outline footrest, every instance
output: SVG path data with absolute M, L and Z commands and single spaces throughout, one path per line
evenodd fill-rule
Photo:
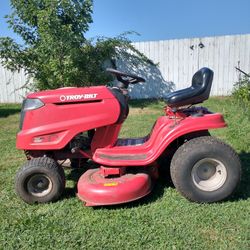
M 138 138 L 134 138 L 122 139 L 118 139 L 115 146 L 138 146 L 143 144 L 148 140 L 149 136 L 144 136 L 146 137 Z

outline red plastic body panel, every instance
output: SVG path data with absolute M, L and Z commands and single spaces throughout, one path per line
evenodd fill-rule
M 95 134 L 92 141 L 91 146 L 91 151 L 94 152 L 98 148 L 109 148 L 113 146 L 116 142 L 121 128 L 121 124 L 114 124 L 112 125 L 103 127 L 96 129 Z
M 28 95 L 28 98 L 39 98 L 45 105 L 38 109 L 28 111 L 25 113 L 25 117 L 22 129 L 17 135 L 16 147 L 19 149 L 32 150 L 57 150 L 62 148 L 75 136 L 79 133 L 85 131 L 95 128 L 111 125 L 117 122 L 120 112 L 120 106 L 118 101 L 106 87 L 92 87 L 90 88 L 69 88 L 38 92 L 33 94 Z
M 183 119 L 176 120 L 172 119 L 167 116 L 159 117 L 152 131 L 149 139 L 144 143 L 140 145 L 136 146 L 117 146 L 109 148 L 100 148 L 96 150 L 93 156 L 93 160 L 98 163 L 109 166 L 146 166 L 157 160 L 157 159 L 172 141 L 181 136 L 192 132 L 196 131 L 220 128 L 227 126 L 222 115 L 218 113 L 213 114 L 207 114 L 203 116 L 199 117 L 194 117 L 190 116 Z

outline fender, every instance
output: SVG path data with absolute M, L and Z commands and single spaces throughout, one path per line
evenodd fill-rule
M 172 119 L 167 116 L 163 116 L 158 119 L 151 132 L 148 140 L 144 143 L 140 145 L 136 146 L 117 146 L 110 148 L 100 148 L 96 150 L 93 156 L 93 160 L 98 163 L 109 166 L 146 166 L 151 164 L 158 159 L 163 152 L 170 144 L 172 142 L 179 137 L 192 132 L 211 129 L 222 128 L 227 126 L 224 120 L 222 115 L 219 113 L 214 113 L 212 114 L 207 114 L 201 117 L 194 117 L 190 116 L 184 119 L 180 119 L 176 120 Z

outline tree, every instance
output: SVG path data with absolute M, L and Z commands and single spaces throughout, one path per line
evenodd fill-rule
M 14 32 L 21 36 L 24 44 L 18 44 L 12 39 L 8 37 L 4 37 L 0 38 L 0 57 L 4 65 L 9 69 L 14 70 L 25 69 L 27 73 L 34 78 L 34 86 L 38 89 L 49 89 L 67 86 L 81 86 L 102 84 L 110 79 L 103 69 L 104 62 L 108 60 L 116 58 L 121 53 L 127 53 L 128 50 L 134 51 L 136 55 L 143 59 L 146 58 L 135 49 L 125 35 L 114 38 L 108 38 L 100 37 L 95 40 L 88 39 L 83 35 L 89 30 L 89 25 L 92 21 L 92 14 L 93 0 L 27 0 L 23 1 L 17 0 L 11 0 L 12 13 L 6 17 L 10 26 Z

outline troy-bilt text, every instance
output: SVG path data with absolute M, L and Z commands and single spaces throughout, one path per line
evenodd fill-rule
M 77 100 L 92 99 L 96 98 L 97 96 L 97 94 L 81 94 L 77 95 L 61 95 L 60 97 L 60 101 L 66 101 Z

